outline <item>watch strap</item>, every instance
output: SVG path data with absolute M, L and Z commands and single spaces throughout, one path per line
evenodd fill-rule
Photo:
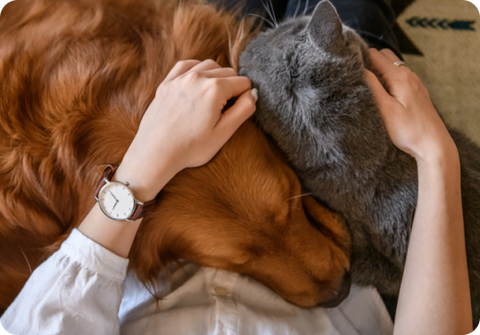
M 95 193 L 95 199 L 98 200 L 98 196 L 100 191 L 102 188 L 106 183 L 105 179 L 109 181 L 112 179 L 115 173 L 118 168 L 118 165 L 108 164 L 107 164 L 103 171 L 101 181 L 100 179 L 98 183 L 94 195 Z
M 143 217 L 151 210 L 155 207 L 156 203 L 156 197 L 148 202 L 143 203 L 135 199 L 135 207 L 134 211 L 130 217 L 125 220 L 134 221 Z M 115 173 L 118 168 L 118 165 L 111 164 L 107 164 L 102 174 L 102 178 L 100 179 L 95 192 L 95 198 L 98 202 L 98 197 L 99 193 L 103 186 L 107 183 L 106 180 L 111 181 Z
M 142 204 L 138 203 L 133 213 L 128 219 L 128 220 L 135 221 L 140 218 L 144 217 L 146 213 L 150 211 L 155 207 L 156 203 L 156 198 Z

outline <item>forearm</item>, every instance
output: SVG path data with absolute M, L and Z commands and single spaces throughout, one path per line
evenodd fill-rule
M 456 148 L 449 147 L 446 154 L 429 160 L 418 160 L 418 202 L 413 224 L 405 268 L 400 292 L 395 325 L 395 334 L 466 334 L 472 332 L 471 306 L 466 257 L 460 181 L 460 164 Z
M 136 220 L 135 222 L 121 221 L 116 221 L 108 218 L 100 209 L 98 204 L 95 205 L 77 229 L 82 233 L 105 248 L 122 257 L 127 258 L 142 219 Z
M 128 181 L 135 197 L 142 202 L 152 200 L 176 173 L 187 167 L 196 167 L 207 164 L 245 120 L 253 114 L 258 96 L 256 89 L 251 90 L 251 81 L 247 78 L 238 76 L 233 68 L 222 68 L 212 60 L 201 61 L 193 60 L 185 60 L 177 63 L 157 89 L 155 97 L 143 116 L 139 129 L 116 174 L 115 179 L 122 182 Z M 111 220 L 103 215 L 97 203 L 78 228 L 83 234 L 120 256 L 127 257 L 141 221 L 132 222 Z M 221 111 L 231 97 L 239 97 L 234 105 L 226 110 Z

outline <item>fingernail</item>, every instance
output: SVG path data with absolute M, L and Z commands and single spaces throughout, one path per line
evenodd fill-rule
M 258 101 L 258 90 L 255 88 L 251 90 L 251 93 L 252 95 L 255 99 L 255 101 Z

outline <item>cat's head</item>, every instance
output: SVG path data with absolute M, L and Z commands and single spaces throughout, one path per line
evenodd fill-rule
M 366 81 L 365 68 L 371 69 L 368 46 L 356 32 L 342 23 L 333 5 L 328 1 L 322 1 L 316 7 L 312 15 L 287 20 L 275 28 L 259 33 L 250 43 L 240 57 L 240 75 L 245 75 L 252 81 L 252 85 L 260 90 L 255 118 L 265 131 L 270 134 L 294 165 L 299 161 L 311 159 L 315 156 L 334 163 L 349 161 L 359 162 L 369 157 L 371 162 L 373 157 L 386 150 L 379 147 L 386 137 L 372 93 Z M 318 151 L 306 158 L 304 151 L 294 145 L 298 143 L 319 147 Z
M 342 87 L 346 82 L 353 83 L 364 78 L 365 62 L 369 68 L 368 48 L 366 44 L 358 34 L 342 23 L 333 5 L 328 1 L 322 1 L 317 6 L 311 16 L 290 19 L 282 23 L 275 28 L 263 32 L 257 35 L 242 54 L 240 60 L 241 74 L 248 76 L 256 86 L 268 87 L 268 90 L 262 90 L 267 99 L 277 99 L 284 94 L 301 96 L 311 91 L 317 95 L 328 95 L 342 93 Z

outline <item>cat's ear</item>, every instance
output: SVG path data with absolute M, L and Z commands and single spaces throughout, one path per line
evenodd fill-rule
M 335 8 L 329 1 L 324 0 L 317 5 L 307 26 L 307 33 L 312 43 L 329 52 L 335 53 L 340 52 L 341 48 L 345 43 L 345 41 L 342 32 L 342 23 L 340 17 L 339 17 Z

